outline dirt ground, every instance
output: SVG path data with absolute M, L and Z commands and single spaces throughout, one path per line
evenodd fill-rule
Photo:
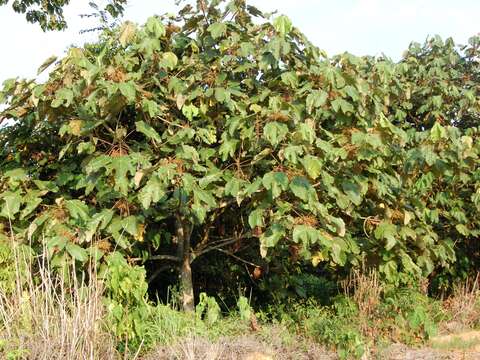
M 324 348 L 317 344 L 303 340 L 287 339 L 282 338 L 280 333 L 273 332 L 267 340 L 252 334 L 234 338 L 223 338 L 214 343 L 198 338 L 189 338 L 171 347 L 159 347 L 141 360 L 165 360 L 169 359 L 188 360 L 308 360 L 331 360 L 338 359 L 337 354 Z M 431 344 L 427 347 L 415 349 L 401 344 L 394 344 L 383 350 L 376 351 L 372 354 L 365 354 L 362 360 L 462 360 L 480 360 L 480 331 L 471 331 L 462 333 L 440 336 L 431 340 Z

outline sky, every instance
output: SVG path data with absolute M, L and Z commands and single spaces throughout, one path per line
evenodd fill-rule
M 480 11 L 480 0 L 302 0 L 250 0 L 249 3 L 265 11 L 277 10 L 279 14 L 287 15 L 298 28 L 305 33 L 313 43 L 331 55 L 347 51 L 356 55 L 379 55 L 383 54 L 398 60 L 411 41 L 422 42 L 429 36 L 438 34 L 445 38 L 451 36 L 458 43 L 465 44 L 470 36 L 480 33 L 478 18 Z M 62 32 L 42 32 L 39 26 L 27 23 L 23 15 L 15 14 L 9 5 L 0 7 L 0 32 L 2 39 L 2 50 L 0 54 L 0 81 L 17 76 L 30 78 L 35 77 L 37 68 L 48 58 L 53 55 L 61 56 L 69 45 L 80 45 L 86 41 L 95 39 L 95 34 L 80 34 L 80 30 L 90 27 L 88 22 L 77 15 L 88 12 L 88 0 L 71 0 L 65 11 L 69 28 Z M 129 0 L 124 18 L 141 24 L 151 15 L 175 11 L 174 0 Z

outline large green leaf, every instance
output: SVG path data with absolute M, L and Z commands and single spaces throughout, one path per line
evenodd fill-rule
M 139 200 L 143 207 L 143 208 L 148 209 L 153 202 L 155 204 L 161 200 L 165 194 L 165 190 L 164 186 L 162 182 L 158 177 L 159 176 L 153 175 L 148 181 L 144 187 L 139 191 L 138 196 Z
M 225 35 L 227 28 L 226 24 L 222 22 L 212 23 L 208 28 L 208 32 L 209 31 L 214 39 L 216 39 Z
M 136 125 L 136 129 L 137 131 L 142 133 L 148 137 L 149 139 L 153 140 L 157 143 L 161 143 L 162 141 L 160 136 L 154 128 L 142 121 L 139 121 L 135 123 Z
M 286 35 L 287 34 L 291 31 L 293 26 L 291 21 L 287 16 L 283 15 L 281 15 L 274 19 L 274 20 L 273 24 L 277 32 L 278 32 L 282 35 Z
M 270 172 L 265 174 L 262 181 L 264 187 L 271 192 L 273 198 L 280 196 L 283 191 L 287 190 L 289 182 L 288 178 L 286 174 L 282 172 Z
M 288 133 L 288 127 L 286 124 L 275 122 L 268 122 L 270 123 L 266 124 L 263 130 L 263 134 L 264 136 L 273 146 L 277 146 L 281 141 L 285 139 L 285 138 Z
M 376 228 L 374 233 L 376 238 L 380 240 L 382 239 L 386 240 L 386 244 L 385 247 L 387 251 L 390 250 L 396 245 L 397 241 L 395 236 L 397 232 L 397 227 L 393 224 L 388 222 L 382 221 Z
M 85 221 L 89 219 L 89 209 L 88 207 L 83 201 L 74 199 L 76 200 L 66 200 L 65 202 L 65 206 L 68 210 L 71 216 L 75 219 L 77 219 Z

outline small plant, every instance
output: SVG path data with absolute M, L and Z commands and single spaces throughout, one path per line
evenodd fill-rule
M 240 296 L 237 302 L 237 307 L 239 312 L 240 318 L 243 321 L 250 321 L 251 318 L 253 314 L 253 311 L 249 303 L 247 298 L 243 296 Z
M 106 267 L 104 267 L 102 276 L 105 284 L 105 297 L 106 307 L 108 311 L 107 315 L 107 323 L 113 333 L 120 341 L 122 345 L 122 350 L 126 351 L 129 347 L 136 348 L 141 344 L 145 335 L 148 325 L 147 321 L 150 313 L 148 304 L 146 299 L 147 287 L 144 267 L 129 265 L 126 260 L 118 251 L 108 256 L 106 260 Z
M 438 328 L 438 323 L 443 320 L 445 315 L 442 311 L 440 302 L 434 300 L 414 289 L 396 289 L 386 293 L 382 303 L 379 316 L 383 316 L 385 320 L 384 325 L 391 332 L 386 336 L 390 336 L 397 340 L 408 344 L 412 344 L 424 341 L 436 335 Z
M 210 297 L 205 293 L 201 293 L 199 298 L 199 302 L 196 307 L 196 315 L 198 319 L 205 319 L 208 325 L 212 325 L 220 319 L 221 315 L 221 310 L 217 302 L 214 297 Z

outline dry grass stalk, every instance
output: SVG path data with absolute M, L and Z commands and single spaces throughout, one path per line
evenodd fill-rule
M 17 353 L 21 358 L 32 359 L 112 359 L 117 358 L 113 339 L 103 329 L 101 320 L 104 313 L 103 305 L 101 301 L 102 287 L 100 283 L 95 280 L 94 271 L 87 286 L 75 276 L 76 272 L 75 266 L 71 266 L 64 276 L 54 275 L 46 261 L 46 253 L 41 256 L 37 264 L 33 264 L 21 256 L 15 251 L 17 273 L 15 291 L 7 292 L 0 288 L 0 336 L 3 346 L 0 350 L 0 356 L 5 357 Z M 20 271 L 21 267 L 28 271 Z
M 346 296 L 351 296 L 353 300 L 357 305 L 361 316 L 365 318 L 370 318 L 375 312 L 381 300 L 381 297 L 384 290 L 379 278 L 377 271 L 372 269 L 365 273 L 358 270 L 354 270 L 343 284 L 343 289 Z
M 445 301 L 445 308 L 451 315 L 451 324 L 455 324 L 458 327 L 462 327 L 463 329 L 472 328 L 477 325 L 480 321 L 480 273 L 474 278 L 469 278 L 462 284 L 458 285 L 454 285 L 452 296 Z
M 194 336 L 185 339 L 171 347 L 169 349 L 170 354 L 169 358 L 173 359 L 184 360 L 195 360 L 199 359 L 210 360 L 219 360 L 225 358 L 223 352 L 224 350 L 222 344 L 218 343 L 213 343 L 198 337 Z

